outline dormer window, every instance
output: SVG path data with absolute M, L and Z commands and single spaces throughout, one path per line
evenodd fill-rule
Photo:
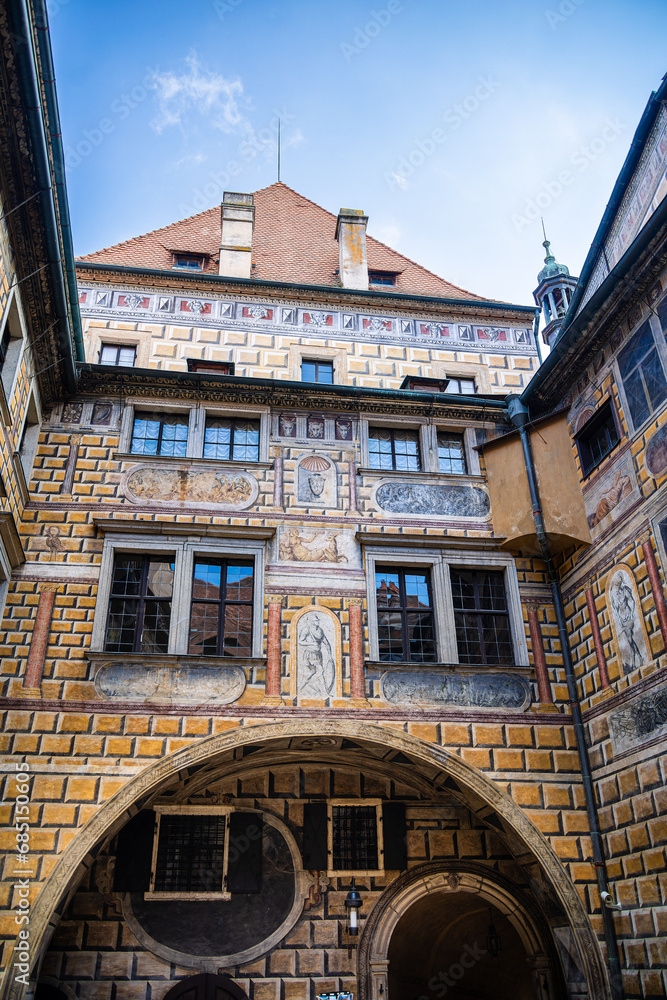
M 201 255 L 185 253 L 174 253 L 173 258 L 173 268 L 191 271 L 202 271 L 204 268 L 204 262 L 205 258 Z
M 398 272 L 380 271 L 369 271 L 369 285 L 391 286 L 395 286 L 398 275 Z

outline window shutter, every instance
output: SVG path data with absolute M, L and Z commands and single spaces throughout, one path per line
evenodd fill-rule
M 230 816 L 229 831 L 227 886 L 229 892 L 244 892 L 253 893 L 260 892 L 262 887 L 262 847 L 263 817 L 258 813 L 233 812 Z
M 304 807 L 303 848 L 303 861 L 305 870 L 326 871 L 328 867 L 327 838 L 327 821 L 328 813 L 326 803 L 308 803 Z
M 155 828 L 155 813 L 151 810 L 143 810 L 133 817 L 119 833 L 113 886 L 114 891 L 148 891 L 150 887 L 151 866 Z
M 384 850 L 384 870 L 404 870 L 407 866 L 407 846 L 406 825 L 405 804 L 398 802 L 385 802 L 382 808 L 382 815 Z

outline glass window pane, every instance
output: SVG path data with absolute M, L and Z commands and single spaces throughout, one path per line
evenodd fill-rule
M 466 468 L 464 444 L 462 435 L 453 435 L 446 433 L 438 433 L 438 442 L 439 468 L 441 472 L 452 474 L 466 474 Z
M 193 603 L 191 611 L 190 631 L 188 649 L 189 653 L 195 655 L 217 655 L 218 649 L 219 614 L 219 605 L 215 603 Z
M 184 416 L 171 414 L 166 414 L 161 418 L 162 426 L 162 438 L 159 451 L 161 455 L 173 457 L 184 457 L 186 453 L 188 430 L 188 418 Z
M 220 460 L 229 460 L 231 456 L 232 421 L 228 419 L 207 418 L 206 423 L 204 449 L 204 457 Z
M 156 455 L 158 452 L 158 443 L 160 431 L 160 419 L 147 414 L 136 413 L 134 422 L 131 446 L 131 453 L 136 454 L 143 454 Z
M 395 607 L 400 604 L 399 589 L 399 577 L 398 572 L 376 569 L 376 590 L 378 607 Z
M 259 426 L 259 421 L 234 421 L 234 432 L 233 459 L 237 461 L 259 461 L 259 439 L 260 435 Z
M 418 435 L 418 431 L 396 431 L 392 433 L 394 437 L 395 461 L 395 469 L 400 470 L 420 471 L 420 465 Z
M 174 563 L 150 560 L 148 567 L 147 587 L 146 596 L 150 597 L 165 598 L 171 598 L 173 587 Z
M 136 627 L 138 600 L 111 598 L 109 608 L 109 613 L 105 641 L 105 651 L 118 653 L 125 652 L 132 652 L 134 648 L 135 631 Z
M 218 563 L 196 562 L 194 571 L 193 592 L 193 600 L 218 600 L 222 598 L 221 587 L 222 566 Z
M 136 353 L 134 347 L 122 347 L 118 353 L 118 364 L 121 366 L 134 366 Z
M 101 350 L 100 361 L 101 364 L 110 365 L 117 365 L 118 350 L 117 347 L 110 345 L 104 345 Z
M 329 384 L 333 384 L 333 363 L 322 362 L 318 362 L 317 367 L 317 379 L 318 383 Z
M 378 635 L 379 657 L 380 661 L 402 662 L 405 657 L 404 650 L 403 617 L 401 612 L 389 612 L 378 609 Z
M 301 372 L 302 372 L 301 376 L 302 380 L 306 381 L 315 382 L 317 373 L 316 362 L 305 360 L 302 363 Z
M 253 589 L 253 567 L 252 563 L 243 563 L 239 564 L 229 564 L 227 567 L 227 578 L 226 597 L 228 601 L 241 601 L 248 602 L 252 601 Z
M 168 648 L 170 619 L 171 611 L 171 601 L 147 600 L 145 604 L 140 649 L 141 653 L 168 653 Z
M 405 587 L 407 603 L 408 607 L 430 608 L 431 604 L 430 598 L 428 577 L 426 573 L 411 571 L 405 573 Z
M 128 556 L 116 556 L 113 571 L 111 591 L 112 596 L 140 596 L 144 564 L 144 556 Z

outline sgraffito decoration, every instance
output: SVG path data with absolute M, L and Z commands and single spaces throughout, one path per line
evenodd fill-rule
M 663 423 L 648 440 L 645 455 L 645 463 L 647 470 L 651 476 L 656 478 L 664 474 L 667 470 L 667 425 Z
M 171 702 L 189 704 L 208 704 L 227 705 L 239 699 L 245 690 L 246 680 L 244 669 L 235 665 L 206 666 L 196 665 L 159 665 L 136 663 L 112 663 L 101 666 L 95 677 L 95 687 L 98 693 L 106 698 L 136 702 Z
M 136 503 L 149 501 L 167 504 L 171 506 L 189 506 L 195 504 L 208 504 L 228 509 L 242 509 L 251 506 L 257 499 L 259 487 L 256 478 L 246 473 L 180 468 L 176 469 L 151 466 L 142 466 L 130 472 L 125 481 L 125 493 L 130 500 Z
M 309 506 L 318 506 L 333 507 L 337 506 L 336 473 L 333 462 L 326 457 L 316 454 L 311 454 L 299 460 L 297 471 L 297 498 L 299 503 Z
M 610 731 L 614 753 L 619 754 L 639 748 L 651 741 L 667 736 L 667 686 L 664 685 L 643 696 L 638 697 L 628 706 L 611 713 L 609 719 Z
M 584 498 L 588 524 L 594 538 L 621 515 L 639 496 L 637 481 L 633 466 L 631 455 L 627 452 L 603 474 L 595 478 L 588 483 L 584 492 Z
M 381 695 L 387 703 L 416 707 L 472 707 L 476 708 L 526 710 L 531 702 L 530 687 L 524 678 L 515 674 L 497 673 L 462 673 L 433 669 L 401 669 L 394 671 L 389 670 L 382 675 L 380 685 Z
M 291 660 L 293 676 L 292 681 L 292 694 L 302 698 L 311 698 L 328 700 L 341 695 L 340 662 L 340 622 L 330 610 L 323 607 L 316 606 L 303 609 L 293 619 L 291 625 L 292 653 Z
M 277 555 L 280 562 L 293 563 L 326 563 L 339 564 L 345 567 L 351 566 L 356 569 L 359 564 L 359 548 L 350 532 L 315 529 L 310 530 L 283 526 L 278 531 Z
M 619 564 L 609 575 L 607 586 L 606 598 L 623 673 L 628 674 L 649 663 L 652 658 L 642 619 L 642 611 L 634 577 L 630 568 Z
M 428 484 L 404 482 L 386 482 L 378 485 L 375 492 L 375 503 L 381 510 L 392 513 L 432 515 L 442 517 L 487 519 L 490 512 L 489 496 L 483 488 L 469 485 L 445 484 Z

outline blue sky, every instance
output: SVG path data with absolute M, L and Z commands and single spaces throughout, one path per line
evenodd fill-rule
M 341 206 L 363 209 L 369 216 L 369 233 L 460 286 L 492 298 L 530 304 L 543 254 L 539 214 L 543 214 L 556 257 L 578 274 L 649 95 L 667 70 L 667 4 L 662 0 L 383 0 L 374 4 L 358 0 L 104 0 L 48 0 L 76 254 L 86 253 L 157 228 L 220 202 L 224 190 L 253 191 L 276 180 L 276 119 L 283 118 L 282 181 L 336 214 Z

